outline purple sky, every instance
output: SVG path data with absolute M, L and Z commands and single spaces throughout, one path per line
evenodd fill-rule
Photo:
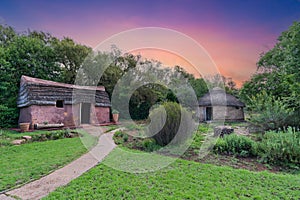
M 58 37 L 69 36 L 79 43 L 94 47 L 102 41 L 114 34 L 134 28 L 154 26 L 173 29 L 183 33 L 194 39 L 206 49 L 220 70 L 224 75 L 232 77 L 239 83 L 247 79 L 255 72 L 259 54 L 272 48 L 281 32 L 287 30 L 292 23 L 300 20 L 300 0 L 215 0 L 211 1 L 193 0 L 180 0 L 168 1 L 164 0 L 134 1 L 87 1 L 66 1 L 50 0 L 30 1 L 1 0 L 0 5 L 0 23 L 10 25 L 20 32 L 28 29 L 48 32 Z

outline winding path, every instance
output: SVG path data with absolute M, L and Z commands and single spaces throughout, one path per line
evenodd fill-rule
M 57 188 L 65 185 L 82 174 L 95 166 L 105 158 L 116 146 L 112 138 L 113 134 L 116 130 L 109 133 L 104 134 L 100 127 L 86 126 L 83 128 L 90 134 L 99 136 L 98 144 L 94 147 L 87 153 L 82 156 L 76 160 L 46 176 L 38 180 L 29 183 L 19 188 L 10 191 L 5 194 L 7 195 L 0 195 L 0 200 L 10 200 L 14 199 L 10 196 L 15 196 L 24 199 L 28 199 L 32 200 L 39 199 L 46 196 Z

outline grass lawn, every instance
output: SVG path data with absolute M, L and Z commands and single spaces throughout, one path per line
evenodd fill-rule
M 6 146 L 0 147 L 0 191 L 12 188 L 16 186 L 38 178 L 49 173 L 54 170 L 64 165 L 77 158 L 88 150 L 84 146 L 80 138 L 69 138 L 65 139 L 54 140 L 42 142 L 36 142 L 25 144 L 18 146 Z M 84 137 L 88 144 L 92 145 L 94 140 L 88 137 Z M 32 133 L 29 135 L 36 134 L 38 133 Z M 15 135 L 15 137 L 19 137 L 19 135 Z
M 300 175 L 277 174 L 266 172 L 253 172 L 245 170 L 199 163 L 185 160 L 178 159 L 170 165 L 162 169 L 153 172 L 143 173 L 132 173 L 116 170 L 110 167 L 112 163 L 116 166 L 122 166 L 125 170 L 136 166 L 143 163 L 146 164 L 160 162 L 165 159 L 170 159 L 170 158 L 137 151 L 128 150 L 128 152 L 136 153 L 127 157 L 122 148 L 117 148 L 105 159 L 104 163 L 100 164 L 66 186 L 59 188 L 44 199 L 299 199 L 300 195 Z M 129 159 L 134 158 L 139 154 L 144 158 L 144 162 Z

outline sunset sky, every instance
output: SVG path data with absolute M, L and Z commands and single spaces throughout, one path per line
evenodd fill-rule
M 272 48 L 281 32 L 287 30 L 292 23 L 300 20 L 300 0 L 214 0 L 210 1 L 204 0 L 175 0 L 171 1 L 161 0 L 154 0 L 144 1 L 140 0 L 124 1 L 117 1 L 113 0 L 107 1 L 68 1 L 50 0 L 30 1 L 0 0 L 0 23 L 13 26 L 19 33 L 28 29 L 46 31 L 57 37 L 69 36 L 77 42 L 90 46 L 94 48 L 100 43 L 111 36 L 130 29 L 146 27 L 161 27 L 175 30 L 188 36 L 199 43 L 209 54 L 223 75 L 231 77 L 240 84 L 247 79 L 256 71 L 256 63 L 261 53 Z M 173 57 L 166 52 L 145 50 L 138 52 L 147 57 L 157 59 L 168 65 L 189 65 L 186 61 L 180 59 L 180 54 Z

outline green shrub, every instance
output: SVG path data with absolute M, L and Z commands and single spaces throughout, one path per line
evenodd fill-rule
M 149 116 L 151 120 L 151 122 L 149 126 L 149 130 L 148 134 L 152 135 L 152 136 L 159 145 L 163 146 L 168 145 L 171 141 L 174 145 L 185 141 L 192 133 L 191 129 L 193 129 L 194 123 L 192 118 L 192 114 L 178 104 L 173 102 L 165 102 L 163 105 L 151 111 Z M 165 112 L 167 116 L 165 122 L 163 116 Z
M 271 130 L 277 130 L 280 128 L 282 128 L 288 124 L 289 124 L 289 120 L 290 118 L 293 114 L 293 109 L 289 108 L 285 101 L 279 98 L 275 98 L 275 97 L 268 94 L 264 90 L 260 93 L 256 94 L 256 96 L 251 96 L 253 97 L 249 98 L 250 102 L 247 106 L 248 106 L 250 118 L 249 119 L 250 123 L 254 126 L 258 128 L 262 131 Z
M 223 153 L 237 155 L 244 157 L 251 156 L 257 156 L 257 143 L 249 138 L 245 136 L 239 136 L 235 134 L 231 134 L 218 139 L 218 140 L 214 147 L 214 152 L 219 153 Z
M 219 153 L 228 153 L 228 146 L 226 142 L 223 138 L 219 138 L 217 141 L 217 142 L 214 147 L 214 152 Z
M 66 138 L 74 137 L 78 137 L 80 134 L 76 132 L 72 132 L 71 134 L 70 130 L 57 130 L 59 131 L 54 131 L 43 133 L 45 134 L 36 135 L 32 135 L 32 142 L 39 141 L 56 140 Z
M 150 152 L 157 150 L 162 146 L 159 146 L 153 138 L 147 138 L 142 141 L 142 146 L 145 151 Z
M 271 163 L 275 163 L 279 164 L 284 163 L 300 164 L 300 132 L 290 127 L 287 130 L 283 131 L 275 132 L 277 131 L 270 131 L 266 132 L 259 146 L 260 155 L 264 161 Z
M 18 120 L 18 109 L 16 108 L 10 108 L 6 106 L 2 105 L 0 105 L 0 128 L 6 128 L 15 126 L 18 124 L 16 123 Z
M 123 141 L 126 142 L 128 141 L 128 135 L 126 134 L 124 135 L 123 136 Z
M 35 141 L 39 142 L 48 140 L 45 134 L 40 134 L 42 135 L 34 135 L 32 136 L 32 140 L 30 141 L 35 142 Z
M 113 137 L 114 141 L 117 145 L 123 144 L 123 143 L 128 141 L 128 135 L 124 133 L 121 131 L 116 131 Z
M 116 131 L 114 135 L 114 137 L 123 137 L 123 135 L 124 135 L 122 131 L 118 130 L 120 131 Z

